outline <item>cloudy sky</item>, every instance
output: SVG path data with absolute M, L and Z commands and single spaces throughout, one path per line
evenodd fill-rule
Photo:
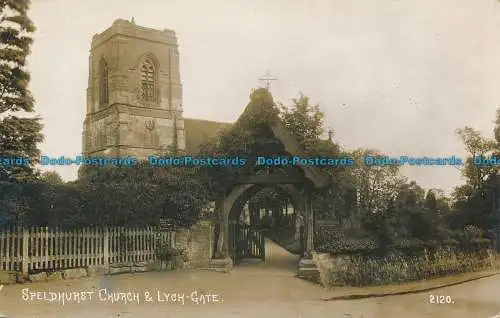
M 268 69 L 279 79 L 272 85 L 272 92 L 279 101 L 286 103 L 302 91 L 321 106 L 326 115 L 326 126 L 335 130 L 335 139 L 346 148 L 375 148 L 392 155 L 427 156 L 464 156 L 463 148 L 455 133 L 457 128 L 469 125 L 491 136 L 496 107 L 500 105 L 500 3 L 495 0 L 169 0 L 32 0 L 31 16 L 38 28 L 30 61 L 32 76 L 31 88 L 37 101 L 37 111 L 44 119 L 45 142 L 41 145 L 42 152 L 54 156 L 74 156 L 81 152 L 81 134 L 85 111 L 89 49 L 92 35 L 103 31 L 119 18 L 129 19 L 134 15 L 136 24 L 159 29 L 167 28 L 176 30 L 179 39 L 185 116 L 204 119 L 232 122 L 237 118 L 247 103 L 250 90 L 259 85 L 257 80 Z M 423 167 L 404 170 L 406 174 L 426 188 L 437 187 L 448 191 L 462 182 L 459 171 L 452 167 Z M 76 179 L 76 168 L 58 166 L 57 171 L 67 180 Z

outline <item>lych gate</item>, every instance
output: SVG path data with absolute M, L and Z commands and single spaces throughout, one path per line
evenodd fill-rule
M 313 237 L 314 225 L 313 190 L 323 188 L 329 184 L 327 178 L 323 175 L 318 167 L 307 165 L 303 166 L 293 165 L 257 169 L 255 164 L 258 156 L 282 156 L 290 158 L 295 157 L 305 158 L 296 140 L 287 130 L 279 120 L 265 122 L 265 128 L 275 141 L 267 145 L 265 141 L 257 141 L 257 148 L 251 146 L 252 149 L 258 149 L 251 152 L 247 165 L 249 167 L 244 174 L 240 174 L 234 177 L 229 187 L 217 198 L 215 207 L 218 219 L 218 224 L 216 232 L 216 243 L 214 247 L 214 255 L 219 255 L 225 257 L 230 257 L 234 260 L 245 258 L 265 258 L 264 237 L 262 232 L 257 225 L 261 214 L 255 215 L 255 211 L 250 211 L 250 224 L 243 224 L 239 222 L 241 213 L 246 202 L 255 194 L 264 188 L 271 187 L 277 188 L 287 194 L 296 212 L 302 216 L 304 224 L 304 232 L 302 245 L 304 249 L 304 254 L 310 255 L 314 247 Z M 253 105 L 249 104 L 246 111 Z M 266 90 L 263 94 L 269 94 Z
M 241 184 L 236 184 L 232 190 L 230 195 L 226 197 L 226 204 L 232 204 L 231 208 L 228 207 L 228 213 L 227 217 L 228 227 L 228 245 L 227 247 L 228 255 L 234 260 L 246 258 L 254 258 L 265 259 L 265 243 L 264 232 L 260 225 L 260 209 L 250 209 L 250 224 L 241 224 L 240 218 L 244 205 L 251 197 L 263 189 L 270 185 L 278 188 L 288 195 L 294 208 L 296 213 L 302 214 L 304 202 L 302 198 L 302 195 L 295 185 L 288 182 L 294 182 L 288 177 L 282 179 L 283 183 L 269 183 L 272 182 L 280 182 L 271 175 L 262 176 L 261 180 L 253 180 L 247 177 L 246 180 L 240 180 Z M 306 183 L 306 180 L 297 179 L 296 182 Z M 252 180 L 252 183 L 244 183 L 249 181 Z M 233 201 L 232 202 L 232 198 L 237 198 Z M 221 196 L 221 200 L 225 199 Z

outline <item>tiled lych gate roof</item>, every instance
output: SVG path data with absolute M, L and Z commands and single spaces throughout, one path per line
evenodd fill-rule
M 198 153 L 200 145 L 211 138 L 217 136 L 220 131 L 224 128 L 234 130 L 240 128 L 247 121 L 252 118 L 265 122 L 271 130 L 275 137 L 283 143 L 287 152 L 293 155 L 304 157 L 297 141 L 292 135 L 284 126 L 278 116 L 270 110 L 271 105 L 274 104 L 271 94 L 266 89 L 258 89 L 253 92 L 251 96 L 251 101 L 244 110 L 242 114 L 234 124 L 194 119 L 184 119 L 184 123 L 186 138 L 186 150 L 191 153 Z M 314 183 L 316 187 L 321 188 L 327 185 L 328 181 L 318 167 L 308 166 L 302 167 L 307 178 Z M 252 129 L 252 127 L 247 127 L 247 129 Z

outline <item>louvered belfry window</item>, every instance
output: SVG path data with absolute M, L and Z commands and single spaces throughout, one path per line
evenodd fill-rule
M 151 102 L 156 102 L 156 74 L 154 65 L 150 59 L 146 59 L 142 65 L 141 70 L 141 88 L 142 94 L 141 96 L 144 101 Z

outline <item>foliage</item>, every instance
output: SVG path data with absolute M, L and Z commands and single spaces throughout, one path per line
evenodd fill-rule
M 374 239 L 367 237 L 356 238 L 350 237 L 342 230 L 331 228 L 318 228 L 315 232 L 315 248 L 318 252 L 329 253 L 334 255 L 341 254 L 351 255 L 354 254 L 367 254 L 376 253 L 379 248 L 379 243 Z
M 446 240 L 451 241 L 451 232 L 446 225 L 446 219 L 437 211 L 438 201 L 432 191 L 425 196 L 425 191 L 414 182 L 401 184 L 395 191 L 394 199 L 386 199 L 385 195 L 376 199 L 379 201 L 385 198 L 386 202 L 377 212 L 361 212 L 360 219 L 360 227 L 357 235 L 345 235 L 341 228 L 346 226 L 341 224 L 339 229 L 316 229 L 316 247 L 323 252 L 334 254 L 347 254 L 360 253 L 364 255 L 384 255 L 394 250 L 399 250 L 405 253 L 413 254 L 424 249 L 448 244 Z M 439 198 L 439 206 L 445 207 L 446 200 Z
M 351 153 L 353 158 L 355 158 L 356 162 L 361 163 L 349 167 L 351 171 L 351 175 L 355 186 L 359 191 L 360 195 L 359 202 L 359 209 L 366 213 L 377 213 L 385 211 L 396 198 L 400 189 L 406 183 L 406 178 L 401 175 L 399 171 L 399 167 L 395 165 L 367 165 L 363 163 L 364 156 L 380 157 L 384 157 L 380 152 L 373 150 L 367 150 L 359 149 Z
M 489 158 L 493 153 L 495 149 L 496 143 L 494 140 L 488 138 L 482 137 L 480 133 L 472 128 L 468 127 L 457 130 L 457 133 L 461 138 L 467 151 L 470 156 L 466 161 L 462 171 L 463 175 L 468 181 L 468 183 L 472 186 L 473 190 L 478 190 L 484 187 L 484 182 L 488 179 L 486 178 L 499 170 L 493 165 L 480 165 L 474 164 L 474 158 L 481 157 Z
M 450 237 L 446 226 L 447 218 L 450 213 L 450 207 L 447 199 L 441 192 L 439 200 L 434 192 L 428 193 L 414 182 L 409 182 L 401 174 L 397 165 L 363 165 L 363 157 L 368 156 L 384 158 L 383 154 L 376 150 L 362 149 L 351 151 L 343 151 L 332 140 L 321 140 L 324 129 L 323 114 L 317 105 L 313 105 L 308 97 L 302 94 L 287 107 L 280 103 L 277 114 L 273 99 L 265 89 L 252 92 L 249 103 L 244 113 L 232 128 L 220 135 L 218 139 L 204 145 L 206 154 L 231 155 L 247 156 L 253 154 L 287 155 L 278 143 L 270 150 L 262 146 L 262 141 L 275 138 L 268 128 L 278 116 L 285 127 L 296 139 L 305 155 L 314 156 L 342 156 L 354 158 L 359 164 L 323 169 L 324 174 L 330 177 L 331 187 L 314 192 L 317 216 L 323 219 L 330 219 L 343 227 L 360 227 L 363 234 L 359 237 L 344 235 L 340 237 L 335 232 L 321 231 L 316 233 L 317 248 L 332 253 L 374 253 L 383 254 L 397 248 L 407 251 L 434 246 Z M 214 193 L 220 193 L 230 187 L 232 177 L 246 171 L 235 168 L 215 168 L 205 172 Z M 259 192 L 251 202 L 263 203 L 265 207 L 272 208 L 286 195 L 273 190 Z
M 277 108 L 271 95 L 266 89 L 258 89 L 253 91 L 250 96 L 250 100 L 245 110 L 235 124 L 228 130 L 221 133 L 216 140 L 208 141 L 200 146 L 202 155 L 224 157 L 234 157 L 247 158 L 253 153 L 262 153 L 261 146 L 267 141 L 272 141 L 272 133 L 269 129 L 269 125 L 278 120 L 279 109 Z M 234 178 L 245 173 L 247 167 L 227 166 L 222 166 L 218 167 L 201 167 L 199 174 L 210 188 L 212 193 L 220 193 L 226 190 L 231 185 Z
M 33 107 L 34 101 L 28 89 L 28 84 L 31 77 L 25 68 L 27 55 L 30 53 L 30 48 L 33 41 L 29 34 L 34 32 L 35 28 L 27 13 L 30 4 L 30 0 L 5 0 L 0 3 L 0 41 L 3 45 L 0 51 L 0 114 L 9 111 L 24 111 L 29 112 L 33 111 Z
M 9 115 L 0 120 L 0 158 L 19 158 L 18 160 L 22 160 L 21 158 L 25 158 L 29 159 L 29 164 L 0 165 L 0 180 L 8 181 L 27 182 L 33 182 L 37 177 L 35 166 L 40 153 L 36 145 L 44 139 L 40 132 L 42 128 L 39 118 L 21 118 Z
M 181 255 L 179 250 L 173 247 L 167 246 L 162 246 L 156 249 L 156 256 L 158 260 L 163 261 L 167 261 L 171 260 L 175 257 Z
M 321 139 L 321 137 L 324 132 L 324 115 L 317 104 L 312 106 L 310 103 L 310 99 L 302 93 L 300 93 L 299 97 L 292 99 L 292 105 L 289 107 L 279 103 L 281 121 L 288 131 L 294 135 L 299 143 L 306 153 L 311 154 L 315 154 L 318 147 L 318 143 Z
M 188 227 L 197 221 L 207 201 L 207 194 L 201 181 L 197 178 L 195 170 L 179 167 L 172 167 L 168 169 L 149 166 L 143 162 L 135 166 L 127 167 L 92 167 L 88 166 L 80 170 L 80 177 L 79 181 L 62 184 L 55 182 L 34 182 L 27 184 L 8 184 L 10 195 L 7 200 L 0 199 L 3 204 L 13 205 L 17 202 L 27 201 L 28 210 L 21 222 L 25 225 L 50 226 L 58 226 L 64 228 L 71 228 L 87 226 L 144 226 L 152 224 L 157 224 L 160 218 L 168 218 L 178 227 Z M 20 219 L 10 217 L 4 222 L 12 224 Z M 7 211 L 13 211 L 11 206 Z
M 269 127 L 279 119 L 285 128 L 296 138 L 305 155 L 316 156 L 337 156 L 340 152 L 339 147 L 331 142 L 320 139 L 323 129 L 323 114 L 319 109 L 319 105 L 311 105 L 308 97 L 302 94 L 298 98 L 293 99 L 291 107 L 286 107 L 282 104 L 276 106 L 272 97 L 266 89 L 259 89 L 252 92 L 250 96 L 250 101 L 245 110 L 236 123 L 229 130 L 225 131 L 216 140 L 212 140 L 202 145 L 202 152 L 207 155 L 230 156 L 243 156 L 247 157 L 253 154 L 272 156 L 290 156 L 285 151 L 283 146 L 275 137 Z M 242 168 L 230 167 L 211 167 L 200 170 L 200 174 L 204 176 L 213 194 L 225 192 L 231 185 L 234 177 L 248 173 L 249 167 Z M 258 202 L 272 209 L 279 202 L 285 202 L 288 194 L 272 189 L 260 192 L 252 198 L 252 202 Z M 288 172 L 288 168 L 273 167 L 273 171 Z M 335 169 L 325 168 L 324 172 L 328 175 Z M 322 204 L 327 206 L 329 202 L 323 200 Z M 264 172 L 256 168 L 256 173 Z M 319 196 L 320 201 L 327 196 Z
M 0 165 L 0 180 L 14 180 L 18 182 L 28 182 L 36 179 L 34 167 L 39 156 L 37 145 L 43 138 L 40 132 L 42 128 L 39 118 L 22 118 L 12 115 L 11 112 L 34 112 L 34 100 L 28 88 L 30 76 L 26 68 L 26 58 L 30 52 L 32 41 L 30 34 L 36 29 L 27 15 L 30 1 L 26 0 L 19 1 L 15 0 L 0 1 L 0 42 L 2 46 L 0 50 L 0 157 L 9 158 L 25 157 L 30 159 L 29 164 L 21 165 Z
M 23 196 L 24 189 L 23 184 L 1 181 L 0 179 L 0 227 L 6 227 L 12 225 L 22 220 L 26 213 L 26 200 Z
M 492 189 L 498 188 L 498 168 L 494 165 L 479 165 L 474 163 L 474 158 L 479 157 L 483 157 L 487 159 L 499 155 L 500 108 L 497 110 L 494 133 L 494 138 L 483 137 L 479 132 L 469 127 L 462 128 L 457 131 L 463 142 L 466 150 L 469 156 L 462 170 L 462 174 L 466 180 L 466 183 L 455 188 L 453 195 L 453 207 L 454 213 L 448 216 L 448 222 L 453 229 L 460 229 L 470 225 L 477 227 L 483 231 L 483 240 L 493 239 L 494 230 L 500 223 L 499 215 L 494 213 L 492 207 L 497 199 Z
M 321 139 L 324 132 L 324 114 L 320 109 L 319 105 L 315 104 L 311 104 L 310 98 L 301 92 L 298 97 L 291 100 L 291 105 L 287 106 L 281 103 L 279 104 L 280 112 L 280 118 L 283 125 L 292 135 L 296 140 L 300 148 L 305 156 L 326 157 L 337 157 L 348 156 L 348 154 L 342 152 L 339 146 L 330 139 L 325 140 Z M 332 198 L 339 199 L 337 188 L 333 187 L 322 191 L 316 191 L 315 196 L 315 201 L 318 206 L 319 213 L 321 218 L 331 218 L 336 216 L 335 210 L 336 202 L 332 202 Z M 342 174 L 345 168 L 340 166 L 338 167 L 320 167 L 322 173 L 326 176 L 334 183 L 338 179 L 338 175 Z
M 478 227 L 473 225 L 468 225 L 464 227 L 463 231 L 458 231 L 454 234 L 460 244 L 462 251 L 467 252 L 481 251 L 492 247 L 492 242 L 484 236 L 484 231 Z
M 63 184 L 64 182 L 59 174 L 55 171 L 46 171 L 48 172 L 44 172 L 40 175 L 40 179 L 44 182 L 51 184 L 57 185 L 58 184 Z
M 487 253 L 465 253 L 457 252 L 447 249 L 439 249 L 433 252 L 422 252 L 416 255 L 405 255 L 398 252 L 392 252 L 384 256 L 361 256 L 357 255 L 338 257 L 334 258 L 331 262 L 331 266 L 323 268 L 325 280 L 325 283 L 330 286 L 358 286 L 387 284 L 430 279 L 448 275 L 487 270 L 498 270 L 500 264 L 495 259 L 494 255 Z
M 495 123 L 494 132 L 494 137 L 497 144 L 496 146 L 498 150 L 498 143 L 500 143 L 500 106 L 498 109 L 497 107 L 496 115 L 494 123 Z
M 250 102 L 238 120 L 235 126 L 238 129 L 246 131 L 258 130 L 263 127 L 278 120 L 279 110 L 274 101 L 273 97 L 267 89 L 260 88 L 252 91 L 250 95 Z
M 364 156 L 384 157 L 383 153 L 370 149 L 343 150 L 331 140 L 321 139 L 324 129 L 323 112 L 303 94 L 292 100 L 292 106 L 276 105 L 270 93 L 265 88 L 252 91 L 246 108 L 234 126 L 201 146 L 201 156 L 247 157 L 254 154 L 277 155 L 288 155 L 269 127 L 279 119 L 297 140 L 305 156 L 342 156 L 354 158 L 358 164 L 331 168 L 321 168 L 330 179 L 330 187 L 314 192 L 317 216 L 334 221 L 339 227 L 318 229 L 315 239 L 316 249 L 323 252 L 361 257 L 387 257 L 395 263 L 394 252 L 403 257 L 411 257 L 444 248 L 471 253 L 490 247 L 488 225 L 494 223 L 485 200 L 489 198 L 487 189 L 488 177 L 495 171 L 474 165 L 471 158 L 462 170 L 469 182 L 455 191 L 453 204 L 439 189 L 427 192 L 415 182 L 408 182 L 395 165 L 363 165 Z M 155 223 L 162 217 L 174 220 L 176 226 L 189 226 L 198 220 L 207 202 L 232 186 L 235 177 L 248 173 L 260 173 L 264 170 L 249 171 L 247 167 L 230 166 L 212 167 L 151 167 L 145 161 L 130 167 L 81 167 L 78 182 L 63 183 L 57 174 L 43 173 L 40 182 L 13 186 L 11 182 L 4 188 L 0 202 L 8 213 L 0 216 L 1 222 L 71 227 L 93 225 L 138 226 Z M 492 154 L 499 148 L 496 143 L 481 137 L 478 132 L 466 127 L 458 132 L 471 156 Z M 253 201 L 272 209 L 286 202 L 286 193 L 275 189 L 265 189 L 254 196 Z M 6 139 L 15 153 L 36 154 L 36 148 L 16 149 L 18 139 Z M 413 275 L 392 264 L 385 276 L 400 272 Z M 33 127 L 29 145 L 36 144 L 38 127 Z M 367 259 L 366 271 L 379 264 L 379 260 Z M 174 253 L 166 248 L 158 252 L 165 257 Z M 174 148 L 167 154 L 182 155 L 182 150 Z M 283 168 L 273 168 L 273 171 L 288 172 Z

